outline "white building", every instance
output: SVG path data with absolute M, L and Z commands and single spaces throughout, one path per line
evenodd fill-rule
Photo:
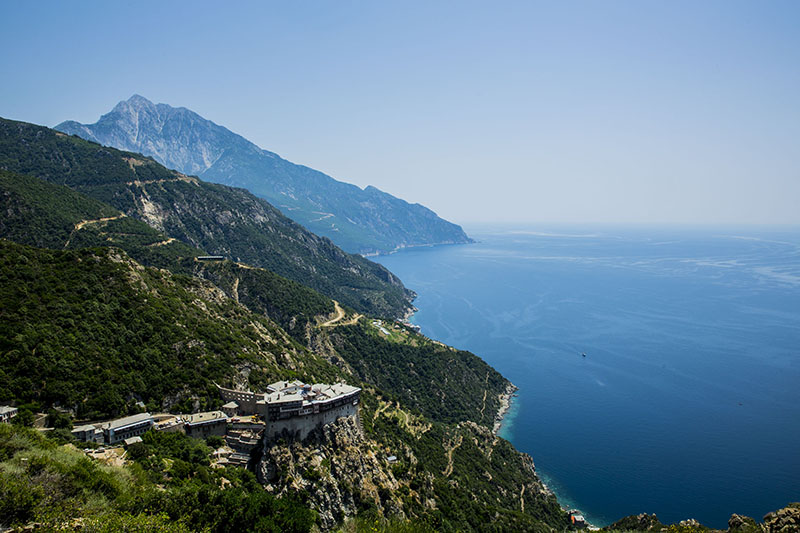
M 348 416 L 358 416 L 358 407 L 361 389 L 344 383 L 310 385 L 296 380 L 275 382 L 269 385 L 266 393 L 255 393 L 248 391 L 238 391 L 218 387 L 225 401 L 233 401 L 238 404 L 240 415 L 258 414 L 267 422 L 266 433 L 268 438 L 275 439 L 283 437 L 302 440 L 316 428 L 332 422 L 341 417 Z
M 94 425 L 82 425 L 72 429 L 71 433 L 75 439 L 84 442 L 92 442 L 103 443 L 103 430 Z
M 130 437 L 142 435 L 152 427 L 154 423 L 153 417 L 148 413 L 141 413 L 105 423 L 101 426 L 103 433 L 105 443 L 110 445 L 119 443 Z
M 224 413 L 219 411 L 200 413 L 184 416 L 184 428 L 186 435 L 196 438 L 205 438 L 211 435 L 225 436 L 227 430 L 228 416 Z
M 18 409 L 10 406 L 2 405 L 0 408 L 0 423 L 7 423 L 18 414 Z

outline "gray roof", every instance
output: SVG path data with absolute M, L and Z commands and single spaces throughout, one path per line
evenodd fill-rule
M 149 419 L 152 423 L 153 419 L 150 413 L 141 413 L 111 421 L 104 425 L 104 428 L 116 431 L 126 427 L 147 421 Z
M 239 406 L 237 402 L 233 401 L 231 401 L 222 406 L 224 408 L 238 408 Z
M 4 406 L 0 406 L 0 414 L 3 414 L 12 412 L 16 412 L 19 410 L 15 407 L 14 407 L 3 405 Z
M 95 431 L 97 429 L 94 425 L 88 424 L 89 425 L 85 425 L 74 427 L 71 431 L 72 433 L 81 432 Z
M 189 415 L 184 417 L 185 423 L 188 425 L 198 425 L 221 420 L 224 421 L 228 421 L 228 416 L 220 411 L 214 411 L 210 412 L 206 412 Z
M 331 384 L 321 384 L 307 385 L 296 381 L 291 383 L 287 382 L 277 382 L 271 385 L 270 388 L 277 388 L 277 391 L 266 394 L 264 402 L 268 404 L 280 404 L 302 402 L 303 405 L 307 406 L 313 403 L 322 403 L 330 401 L 359 392 L 360 388 L 341 383 Z

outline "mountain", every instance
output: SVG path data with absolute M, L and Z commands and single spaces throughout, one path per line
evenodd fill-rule
M 363 324 L 358 315 L 344 310 L 337 316 L 334 303 L 315 291 L 263 269 L 227 260 L 208 262 L 195 260 L 203 251 L 169 238 L 141 221 L 125 216 L 110 206 L 64 186 L 49 183 L 35 177 L 0 170 L 0 237 L 21 244 L 60 250 L 76 250 L 101 247 L 123 250 L 129 259 L 180 275 L 198 278 L 198 286 L 211 285 L 227 298 L 276 323 L 293 337 L 287 349 L 296 351 L 295 342 L 299 342 L 352 375 L 398 398 L 408 407 L 417 410 L 433 420 L 452 423 L 469 420 L 491 427 L 500 405 L 499 398 L 509 383 L 497 372 L 473 354 L 448 348 L 405 330 L 398 329 L 392 338 L 383 337 L 372 323 Z M 19 319 L 18 323 L 37 324 L 45 317 L 34 315 Z M 166 322 L 186 323 L 186 318 L 174 318 L 165 311 Z M 77 350 L 79 345 L 62 345 L 59 349 L 69 354 Z M 337 327 L 316 327 L 331 320 L 340 317 Z M 15 280 L 19 272 L 15 271 L 3 277 L 2 281 Z M 95 318 L 91 313 L 80 320 L 81 327 Z M 68 275 L 71 281 L 81 278 L 80 270 Z M 61 321 L 55 326 L 38 326 L 33 329 L 61 328 Z M 25 289 L 20 295 L 43 291 L 39 289 Z M 35 393 L 38 388 L 29 384 L 26 392 Z M 159 345 L 158 352 L 169 352 L 168 347 Z M 81 338 L 77 331 L 65 339 Z M 14 281 L 9 289 L 20 287 L 20 281 Z M 109 342 L 114 335 L 106 332 L 104 339 Z M 13 292 L 3 301 L 14 302 Z M 443 406 L 439 396 L 449 399 Z M 106 328 L 103 323 L 90 328 Z M 33 305 L 20 307 L 32 311 Z M 51 401 L 67 402 L 63 397 Z M 114 289 L 115 296 L 125 291 Z M 151 292 L 166 293 L 162 288 Z M 248 379 L 252 380 L 256 374 L 251 372 Z M 116 348 L 105 347 L 107 353 Z
M 140 265 L 114 247 L 61 250 L 35 248 L 0 239 L 0 366 L 0 403 L 13 402 L 25 409 L 58 409 L 84 419 L 135 412 L 140 400 L 152 411 L 187 412 L 217 408 L 222 402 L 213 383 L 261 389 L 274 380 L 300 378 L 309 382 L 347 382 L 363 388 L 359 425 L 346 418 L 301 442 L 263 442 L 263 457 L 254 457 L 256 473 L 273 495 L 287 497 L 301 493 L 301 501 L 319 513 L 320 525 L 325 532 L 353 515 L 418 519 L 439 531 L 560 531 L 566 524 L 566 515 L 536 477 L 532 460 L 482 425 L 460 417 L 482 415 L 481 389 L 486 375 L 490 388 L 497 374 L 475 356 L 438 346 L 414 356 L 413 345 L 406 350 L 411 357 L 396 363 L 426 377 L 412 394 L 419 401 L 407 403 L 405 397 L 382 390 L 291 340 L 275 323 L 243 306 L 206 281 Z M 109 510 L 157 514 L 165 511 L 175 520 L 197 520 L 209 497 L 201 493 L 226 484 L 216 480 L 203 490 L 197 485 L 210 482 L 200 471 L 184 471 L 160 460 L 139 465 L 154 470 L 154 476 L 129 475 L 161 484 L 177 501 L 167 504 L 157 490 L 142 503 L 110 493 Z M 40 459 L 31 470 L 20 469 L 19 483 L 10 485 L 2 462 L 15 454 L 19 442 L 6 443 L 0 433 L 0 511 L 13 500 L 17 510 L 31 504 L 29 519 L 67 520 L 92 512 L 94 499 L 47 516 L 47 499 L 38 511 L 30 498 L 14 501 L 17 494 L 39 494 L 42 481 L 56 479 L 65 471 Z M 469 379 L 472 390 L 465 390 L 457 359 L 466 358 L 479 367 Z M 403 344 L 434 344 L 416 333 L 403 333 Z M 193 498 L 200 489 L 197 505 L 176 506 L 182 497 Z M 352 327 L 378 332 L 366 319 Z M 454 382 L 449 388 L 434 387 L 450 376 Z M 396 465 L 385 461 L 389 452 L 400 458 Z M 228 470 L 225 477 L 239 480 L 243 474 Z M 145 441 L 152 448 L 159 438 L 150 434 Z M 459 412 L 465 401 L 472 402 L 468 412 Z M 209 515 L 191 529 L 202 530 Z M 447 417 L 463 420 L 459 423 L 440 422 Z M 93 464 L 85 459 L 84 476 Z M 0 512 L 0 527 L 9 516 Z M 179 455 L 182 460 L 194 462 L 196 458 Z M 66 490 L 66 498 L 80 495 Z M 490 518 L 493 528 L 484 528 Z
M 446 347 L 402 326 L 343 309 L 318 293 L 261 268 L 232 261 L 206 262 L 195 259 L 203 253 L 100 200 L 55 182 L 66 182 L 113 199 L 128 190 L 111 186 L 115 180 L 128 180 L 125 168 L 137 168 L 150 182 L 163 172 L 155 162 L 127 155 L 121 168 L 113 151 L 42 128 L 12 122 L 27 132 L 13 150 L 8 136 L 0 136 L 3 165 L 34 169 L 51 181 L 0 169 L 0 360 L 0 403 L 13 403 L 26 413 L 44 410 L 65 424 L 73 417 L 109 417 L 138 411 L 138 400 L 150 409 L 185 412 L 218 407 L 222 402 L 213 383 L 259 390 L 279 377 L 328 382 L 343 380 L 362 388 L 361 423 L 342 419 L 302 442 L 265 442 L 252 466 L 268 493 L 246 471 L 208 469 L 210 450 L 181 436 L 146 435 L 144 448 L 128 456 L 128 466 L 104 480 L 93 462 L 54 445 L 70 434 L 55 428 L 39 453 L 19 448 L 32 433 L 0 432 L 0 526 L 41 522 L 45 529 L 62 530 L 64 523 L 80 517 L 84 524 L 124 522 L 129 530 L 166 530 L 144 525 L 169 519 L 193 530 L 227 531 L 261 512 L 271 520 L 246 527 L 254 531 L 292 530 L 330 530 L 355 516 L 357 531 L 372 531 L 377 519 L 390 518 L 401 531 L 556 531 L 566 526 L 566 515 L 538 480 L 531 459 L 489 431 L 510 383 L 473 354 Z M 28 461 L 32 452 L 38 456 L 29 469 L 8 476 L 9 467 Z M 293 515 L 302 517 L 302 528 L 287 527 Z M 388 452 L 400 458 L 395 465 L 385 461 Z M 132 256 L 157 264 L 159 268 L 146 267 Z M 129 488 L 129 477 L 146 484 Z M 78 147 L 74 152 L 63 148 L 62 141 Z M 55 482 L 60 490 L 43 490 Z
M 356 310 L 380 316 L 399 317 L 408 311 L 413 294 L 387 269 L 361 256 L 344 252 L 326 238 L 317 236 L 286 217 L 268 203 L 244 190 L 210 183 L 167 169 L 150 158 L 106 147 L 33 124 L 0 119 L 0 169 L 34 176 L 53 183 L 64 185 L 106 204 L 128 216 L 145 222 L 165 235 L 210 253 L 266 269 L 314 289 Z
M 82 124 L 72 121 L 61 123 L 55 129 L 109 146 L 150 156 L 164 165 L 188 175 L 196 175 L 207 181 L 245 188 L 279 208 L 286 215 L 315 233 L 327 237 L 348 252 L 365 254 L 387 252 L 409 246 L 472 242 L 461 227 L 442 219 L 429 209 L 419 204 L 411 204 L 371 186 L 362 190 L 354 185 L 338 181 L 321 172 L 289 162 L 185 108 L 175 108 L 165 104 L 155 104 L 137 94 L 121 102 L 94 124 Z
M 194 404 L 203 409 L 221 404 L 212 382 L 233 384 L 258 375 L 293 377 L 298 370 L 321 381 L 340 378 L 344 375 L 332 365 L 322 363 L 308 351 L 294 345 L 286 333 L 265 317 L 254 313 L 230 299 L 209 282 L 140 265 L 118 249 L 109 247 L 74 250 L 45 250 L 0 240 L 0 299 L 5 303 L 0 328 L 0 359 L 3 365 L 0 399 L 68 408 L 84 419 L 128 413 L 139 399 L 156 411 L 171 407 L 191 411 Z M 294 361 L 294 370 L 285 365 L 286 360 Z
M 139 169 L 137 187 L 166 186 L 176 178 L 152 160 L 104 148 L 33 125 L 0 121 L 6 129 L 26 132 L 17 138 L 0 128 L 0 356 L 0 403 L 20 407 L 13 424 L 32 423 L 32 411 L 48 411 L 49 432 L 0 423 L 0 527 L 62 531 L 276 531 L 566 531 L 570 518 L 537 477 L 532 459 L 490 431 L 502 400 L 513 389 L 508 381 L 474 354 L 446 347 L 398 324 L 346 310 L 312 289 L 246 263 L 197 261 L 203 252 L 100 200 L 56 182 L 66 182 L 101 196 L 145 198 L 113 184 L 131 179 L 128 170 Z M 262 441 L 252 459 L 252 470 L 211 467 L 212 449 L 203 442 L 177 433 L 149 432 L 120 459 L 122 466 L 101 465 L 76 448 L 68 431 L 73 417 L 114 416 L 138 411 L 142 400 L 148 409 L 186 412 L 218 407 L 222 403 L 214 383 L 258 390 L 278 378 L 333 382 L 341 379 L 362 388 L 359 420 L 339 419 L 301 441 Z M 763 524 L 735 514 L 729 522 L 728 533 L 795 531 L 800 523 L 800 506 L 794 504 L 765 516 Z M 692 520 L 664 527 L 654 515 L 633 515 L 610 525 L 607 531 L 710 531 Z M 51 181 L 8 171 L 26 167 Z

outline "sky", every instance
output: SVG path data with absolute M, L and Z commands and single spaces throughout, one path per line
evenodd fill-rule
M 169 2 L 141 0 L 134 2 L 0 2 L 0 116 L 51 126 L 69 119 L 90 123 L 136 92 L 157 103 L 186 107 L 283 157 L 360 186 L 372 185 L 409 201 L 421 203 L 457 223 L 800 224 L 800 1 L 671 1 L 435 2 L 431 1 Z

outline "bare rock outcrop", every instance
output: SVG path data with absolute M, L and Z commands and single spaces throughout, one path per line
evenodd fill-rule
M 764 516 L 764 525 L 766 533 L 791 533 L 800 532 L 800 503 L 793 503 L 782 509 L 770 513 Z
M 304 441 L 284 442 L 264 442 L 263 455 L 256 467 L 257 476 L 268 491 L 279 494 L 292 490 L 304 491 L 308 496 L 310 506 L 319 513 L 320 525 L 323 530 L 329 530 L 345 518 L 355 515 L 358 511 L 374 507 L 385 516 L 405 517 L 401 504 L 394 494 L 399 485 L 377 446 L 365 437 L 356 418 L 349 417 L 339 419 L 312 432 Z

